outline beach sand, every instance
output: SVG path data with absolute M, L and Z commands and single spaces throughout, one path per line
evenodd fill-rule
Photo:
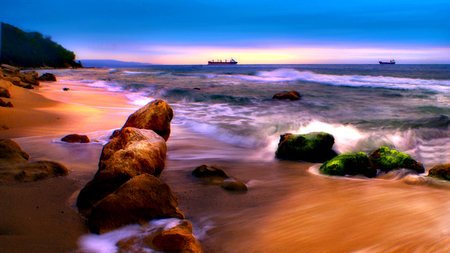
M 0 124 L 7 125 L 10 129 L 0 131 L 0 139 L 12 138 L 20 144 L 23 150 L 31 155 L 30 161 L 42 160 L 46 159 L 61 162 L 69 168 L 71 174 L 66 177 L 53 178 L 35 182 L 25 183 L 9 183 L 0 185 L 0 252 L 69 252 L 77 249 L 77 240 L 79 236 L 88 232 L 84 219 L 77 211 L 74 203 L 79 189 L 83 187 L 87 181 L 91 179 L 96 171 L 102 145 L 82 145 L 70 144 L 75 148 L 67 148 L 65 144 L 52 142 L 53 138 L 60 138 L 68 134 L 77 133 L 81 134 L 104 130 L 119 128 L 123 125 L 127 118 L 137 107 L 128 104 L 124 97 L 112 92 L 108 92 L 102 89 L 57 82 L 58 83 L 44 83 L 36 90 L 30 90 L 10 85 L 11 99 L 3 98 L 4 101 L 10 101 L 14 104 L 13 108 L 0 107 Z M 71 87 L 71 91 L 63 91 L 61 87 Z M 117 111 L 117 107 L 129 109 Z

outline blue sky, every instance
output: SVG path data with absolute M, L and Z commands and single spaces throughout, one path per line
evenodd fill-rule
M 450 0 L 406 1 L 385 0 L 367 1 L 332 1 L 328 0 L 304 1 L 261 0 L 255 1 L 236 0 L 220 1 L 211 0 L 169 1 L 164 0 L 102 1 L 89 0 L 45 1 L 16 0 L 3 3 L 0 12 L 0 21 L 13 25 L 27 31 L 37 31 L 52 37 L 54 41 L 75 52 L 78 59 L 109 59 L 146 62 L 160 64 L 202 64 L 211 59 L 228 59 L 232 57 L 242 63 L 375 63 L 379 60 L 389 60 L 393 57 L 399 63 L 450 63 Z

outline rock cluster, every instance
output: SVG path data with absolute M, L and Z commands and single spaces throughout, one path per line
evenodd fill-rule
M 122 129 L 115 131 L 110 142 L 105 145 L 100 158 L 98 171 L 92 180 L 81 190 L 77 200 L 79 211 L 87 217 L 90 231 L 96 233 L 104 233 L 121 227 L 128 224 L 143 224 L 155 218 L 174 218 L 185 219 L 184 214 L 177 208 L 178 200 L 167 183 L 160 181 L 159 178 L 165 167 L 165 161 L 167 153 L 166 141 L 170 134 L 170 122 L 173 116 L 173 110 L 167 103 L 161 100 L 156 100 L 143 107 L 130 116 Z M 193 236 L 192 227 L 182 233 L 175 228 L 175 232 L 165 231 L 146 240 L 152 241 L 146 246 L 167 252 L 202 252 L 198 242 Z M 197 251 L 190 251 L 187 245 L 198 245 Z M 118 247 L 128 247 L 128 242 L 119 242 Z
M 1 64 L 1 73 L 0 78 L 4 79 L 8 81 L 17 86 L 23 87 L 25 88 L 34 89 L 33 85 L 39 86 L 41 81 L 56 81 L 55 75 L 50 73 L 46 73 L 41 76 L 35 71 L 27 71 L 23 72 L 18 68 L 5 64 Z
M 60 163 L 49 161 L 29 162 L 30 155 L 21 149 L 19 144 L 12 140 L 8 139 L 0 140 L 0 183 L 13 182 L 29 182 L 57 176 L 64 176 L 69 174 L 69 171 L 67 167 Z
M 418 173 L 424 173 L 424 168 L 422 164 L 416 161 L 408 155 L 404 153 L 384 147 L 380 147 L 368 156 L 365 153 L 361 152 L 357 154 L 343 154 L 335 157 L 330 160 L 323 163 L 319 170 L 322 174 L 342 176 L 349 175 L 356 175 L 361 174 L 370 177 L 375 177 L 378 171 L 384 172 L 388 172 L 392 170 L 397 170 L 403 168 L 416 171 Z

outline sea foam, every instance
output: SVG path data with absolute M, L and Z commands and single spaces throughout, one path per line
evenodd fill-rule
M 244 80 L 249 81 L 276 82 L 301 81 L 314 82 L 332 85 L 341 86 L 364 87 L 395 89 L 403 89 L 407 90 L 418 89 L 426 89 L 441 92 L 450 92 L 450 80 L 431 80 L 378 76 L 341 75 L 334 75 L 318 74 L 308 71 L 299 71 L 292 69 L 278 69 L 271 71 L 260 71 L 255 76 L 245 75 L 238 75 L 238 77 Z

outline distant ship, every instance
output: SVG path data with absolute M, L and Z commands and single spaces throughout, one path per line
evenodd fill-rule
M 237 63 L 234 59 L 230 58 L 232 59 L 229 61 L 225 60 L 225 61 L 220 60 L 214 61 L 215 60 L 209 61 L 208 60 L 208 65 L 234 65 L 238 63 L 238 61 Z
M 395 64 L 395 60 L 390 60 L 389 62 L 385 62 L 379 61 L 379 64 Z

